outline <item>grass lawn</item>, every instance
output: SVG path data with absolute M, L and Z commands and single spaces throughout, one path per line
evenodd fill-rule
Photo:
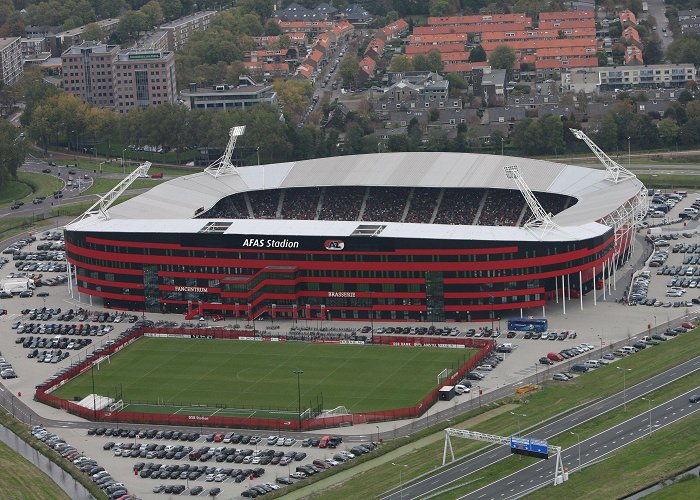
M 4 444 L 0 442 L 0 487 L 0 491 L 3 498 L 15 500 L 25 499 L 29 500 L 38 499 L 69 499 L 68 495 L 42 471 Z
M 93 160 L 86 160 L 80 159 L 78 162 L 78 169 L 86 170 L 88 174 L 92 176 L 95 170 L 99 171 L 101 167 L 102 173 L 131 173 L 141 162 L 135 161 L 127 162 L 123 168 L 120 159 L 109 162 L 102 163 L 102 161 L 97 162 Z M 149 173 L 153 174 L 157 172 L 161 172 L 165 175 L 170 176 L 180 176 L 200 172 L 204 169 L 201 167 L 188 167 L 184 166 L 178 167 L 166 167 L 154 165 L 149 168 Z M 76 163 L 72 159 L 66 162 L 72 166 Z M 61 166 L 65 162 L 59 162 Z
M 145 337 L 111 357 L 111 363 L 102 362 L 99 370 L 94 370 L 96 393 L 106 395 L 121 386 L 123 401 L 159 401 L 189 404 L 224 405 L 231 408 L 265 408 L 296 409 L 298 403 L 296 370 L 304 370 L 300 380 L 302 408 L 315 407 L 317 399 L 323 399 L 324 410 L 345 405 L 352 413 L 414 406 L 437 385 L 437 376 L 443 369 L 461 365 L 474 354 L 474 350 L 377 346 L 308 344 L 186 339 L 166 339 Z M 84 397 L 92 392 L 91 374 L 87 372 L 52 393 L 58 398 L 72 399 L 76 396 Z
M 55 177 L 46 174 L 31 172 L 18 172 L 17 176 L 17 180 L 11 181 L 7 185 L 0 187 L 0 206 L 8 206 L 14 201 L 19 201 L 30 202 L 35 198 L 41 196 L 48 196 L 52 195 L 54 191 L 63 188 L 63 182 Z
M 43 227 L 49 226 L 53 224 L 53 221 L 47 220 L 43 220 L 33 221 L 30 217 L 14 218 L 7 217 L 5 218 L 0 218 L 0 241 L 22 233 L 34 232 Z
M 122 179 L 104 178 L 95 178 L 92 185 L 81 194 L 84 195 L 101 194 L 106 193 L 115 187 Z M 136 179 L 129 187 L 128 189 L 136 189 L 151 188 L 164 181 L 161 179 L 144 179 Z
M 607 460 L 570 475 L 567 482 L 557 486 L 548 486 L 528 496 L 531 499 L 572 498 L 619 498 L 671 476 L 675 473 L 697 463 L 700 452 L 700 414 L 695 414 L 665 428 L 654 432 L 650 438 L 641 439 L 608 456 Z M 681 486 L 678 497 L 669 490 L 670 496 L 657 498 L 672 498 L 683 499 L 698 498 L 697 493 L 700 489 L 696 483 L 694 489 L 697 495 L 684 496 L 685 488 Z M 693 488 L 692 481 L 686 481 L 690 484 L 686 487 Z
M 24 183 L 15 180 L 11 180 L 0 188 L 0 205 L 10 204 L 14 201 L 23 199 L 32 193 L 31 187 Z
M 525 413 L 527 417 L 521 417 L 520 422 L 523 429 L 547 420 L 553 416 L 582 404 L 603 398 L 622 390 L 622 381 L 616 366 L 633 369 L 626 375 L 628 387 L 700 354 L 699 331 L 694 330 L 657 346 L 619 360 L 614 365 L 599 369 L 564 383 L 549 381 L 544 384 L 544 389 L 528 396 L 525 410 L 513 410 L 517 413 Z M 398 475 L 395 467 L 390 464 L 381 464 L 343 484 L 321 492 L 321 496 L 330 499 L 359 498 L 372 498 L 398 484 Z M 408 466 L 403 471 L 403 480 L 407 481 L 437 468 L 442 461 L 443 441 L 439 441 L 419 448 L 398 458 L 397 462 Z M 501 435 L 510 435 L 518 432 L 518 418 L 506 412 L 469 427 L 470 430 Z M 462 457 L 485 447 L 485 443 L 453 438 L 452 444 L 456 458 Z M 574 436 L 556 438 L 555 442 L 565 444 L 569 438 L 576 440 Z M 498 466 L 496 473 L 508 470 L 509 465 Z M 451 427 L 462 428 L 461 424 L 452 423 Z M 634 403 L 628 402 L 628 414 Z M 647 403 L 641 400 L 642 412 Z M 526 457 L 519 463 L 526 464 Z
M 683 499 L 700 498 L 700 478 L 696 477 L 688 477 L 687 479 L 683 478 L 672 485 L 667 486 L 645 497 L 649 500 L 670 500 Z
M 643 182 L 645 186 L 659 188 L 696 188 L 700 187 L 700 176 L 696 175 L 670 174 L 648 175 L 650 174 L 640 174 L 638 176 L 639 180 Z

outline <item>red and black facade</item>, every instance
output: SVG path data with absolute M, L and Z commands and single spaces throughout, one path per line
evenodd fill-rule
M 105 307 L 150 312 L 185 312 L 192 307 L 201 307 L 208 312 L 249 319 L 264 317 L 299 319 L 434 321 L 484 320 L 512 315 L 517 310 L 544 305 L 556 288 L 555 279 L 571 274 L 571 287 L 585 293 L 594 286 L 593 268 L 600 275 L 603 262 L 611 260 L 614 244 L 613 229 L 598 237 L 571 241 L 493 241 L 356 236 L 346 237 L 313 237 L 192 233 L 116 233 L 70 230 L 65 231 L 68 261 L 75 267 L 75 284 L 79 292 L 101 298 Z M 579 270 L 584 278 L 579 284 Z

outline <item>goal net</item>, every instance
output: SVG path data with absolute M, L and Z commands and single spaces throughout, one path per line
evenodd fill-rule
M 124 405 L 123 400 L 119 400 L 109 405 L 109 410 L 113 412 L 121 411 L 123 409 Z
M 450 370 L 446 368 L 439 373 L 437 377 L 437 381 L 438 385 L 439 385 L 450 377 Z

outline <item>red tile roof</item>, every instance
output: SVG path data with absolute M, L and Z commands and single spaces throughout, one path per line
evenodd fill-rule
M 538 25 L 539 29 L 555 29 L 578 28 L 595 28 L 595 20 L 592 18 L 587 18 L 585 19 L 576 19 L 560 21 L 540 21 Z
M 407 31 L 409 27 L 408 23 L 404 19 L 400 19 L 382 28 L 381 33 L 385 39 L 389 38 L 398 33 L 401 33 Z
M 528 31 L 506 32 L 499 32 L 483 33 L 481 36 L 481 41 L 484 42 L 498 40 L 508 42 L 512 40 L 517 41 L 535 39 L 549 39 L 551 40 L 560 38 L 559 30 L 526 30 Z M 570 33 L 565 34 L 565 38 L 595 38 L 595 29 L 586 28 L 584 29 L 572 29 Z
M 413 27 L 413 35 L 443 34 L 458 33 L 482 33 L 494 31 L 512 31 L 523 30 L 530 26 L 530 23 L 511 23 L 480 25 L 459 25 L 453 26 L 449 25 L 441 26 L 429 26 Z
M 492 24 L 514 22 L 525 22 L 532 23 L 532 19 L 524 14 L 518 13 L 514 14 L 504 14 L 482 15 L 460 16 L 434 17 L 428 17 L 427 24 L 431 26 L 444 25 L 449 25 L 472 24 L 476 25 L 481 24 Z
M 413 35 L 409 36 L 409 45 L 448 43 L 463 42 L 469 42 L 469 35 L 465 33 L 454 33 L 452 34 L 422 35 Z
M 595 15 L 594 11 L 560 11 L 556 12 L 541 12 L 539 15 L 539 22 L 546 21 L 569 20 L 574 20 L 588 18 L 595 19 Z
M 451 43 L 453 44 L 431 45 L 410 45 L 405 47 L 405 55 L 411 55 L 421 53 L 427 53 L 432 51 L 436 51 L 442 54 L 453 52 L 465 51 L 465 43 Z

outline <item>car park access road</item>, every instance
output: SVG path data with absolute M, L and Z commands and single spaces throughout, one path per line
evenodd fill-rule
M 541 427 L 536 430 L 522 435 L 542 439 L 548 439 L 565 432 L 610 410 L 623 406 L 625 402 L 638 398 L 682 377 L 700 370 L 700 356 L 698 356 L 626 389 L 613 395 L 584 407 Z M 416 498 L 445 488 L 445 486 L 457 480 L 463 479 L 472 473 L 506 458 L 511 455 L 509 447 L 502 446 L 492 449 L 471 459 L 428 476 L 412 484 L 404 485 L 402 491 L 397 488 L 381 497 L 385 500 L 398 500 L 402 498 Z M 554 468 L 552 464 L 551 471 L 543 476 L 552 477 Z M 599 449 L 600 455 L 609 450 Z M 528 487 L 534 486 L 535 482 L 530 484 L 528 476 Z M 648 420 L 648 413 L 644 412 L 643 416 Z M 661 406 L 665 408 L 669 406 L 670 402 Z M 683 400 L 687 403 L 687 397 Z M 661 415 L 660 411 L 656 415 Z
M 647 436 L 652 432 L 672 424 L 697 412 L 700 408 L 700 404 L 690 404 L 688 398 L 691 393 L 697 392 L 698 388 L 652 408 L 651 412 L 645 411 L 619 424 L 580 442 L 580 449 L 578 443 L 562 451 L 562 459 L 565 467 L 571 471 L 579 468 L 579 452 L 581 458 L 580 467 L 600 460 L 606 455 Z M 553 467 L 537 462 L 460 498 L 465 499 L 488 499 L 497 498 L 501 499 L 518 498 L 537 489 L 553 483 L 554 479 Z

